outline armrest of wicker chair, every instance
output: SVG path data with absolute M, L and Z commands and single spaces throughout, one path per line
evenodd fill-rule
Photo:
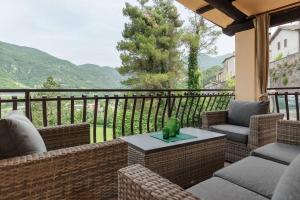
M 42 137 L 46 145 L 48 151 L 51 150 L 59 149 L 69 147 L 81 145 L 90 143 L 90 125 L 86 123 L 85 123 L 80 124 L 64 125 L 52 127 L 47 127 L 38 129 L 38 130 Z
M 207 129 L 208 129 L 209 126 L 217 124 L 222 124 L 226 123 L 227 119 L 227 117 L 228 111 L 226 110 L 222 111 L 216 111 L 204 112 L 202 118 L 202 128 Z
M 277 142 L 282 143 L 291 144 L 300 145 L 300 123 L 299 121 L 283 120 L 279 120 L 277 126 Z
M 143 200 L 176 200 L 180 199 L 191 200 L 199 200 L 199 198 L 194 197 L 194 196 L 177 185 L 172 183 L 171 182 L 139 164 L 135 165 L 132 165 L 128 167 L 122 169 L 118 171 L 118 200 L 137 200 L 135 199 Z
M 277 113 L 273 113 L 271 114 L 255 115 L 251 117 L 250 122 L 250 133 L 248 139 L 248 146 L 250 149 L 254 149 L 258 147 L 262 146 L 266 144 L 272 143 L 276 141 L 276 128 L 278 120 L 283 119 L 284 115 L 284 114 Z
M 0 160 L 0 187 L 1 195 L 0 199 L 46 199 L 50 200 L 61 199 L 106 199 L 117 198 L 117 171 L 122 168 L 127 166 L 127 144 L 123 141 L 117 139 L 112 141 L 101 143 L 84 145 L 56 150 L 40 154 L 35 154 L 7 159 Z

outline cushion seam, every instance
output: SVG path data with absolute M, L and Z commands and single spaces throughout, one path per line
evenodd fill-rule
M 267 160 L 281 164 L 288 166 L 290 163 L 284 162 L 286 161 L 282 161 L 280 160 L 275 158 L 271 159 L 269 159 L 273 157 L 269 156 L 266 156 L 260 153 L 258 153 L 254 151 L 252 154 L 253 156 L 265 159 L 266 160 Z

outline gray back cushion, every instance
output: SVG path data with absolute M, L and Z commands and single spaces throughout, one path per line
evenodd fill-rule
M 250 117 L 254 115 L 266 114 L 268 111 L 269 102 L 254 102 L 242 101 L 232 100 L 230 103 L 228 114 L 228 123 L 231 124 L 240 126 L 249 127 L 250 123 Z
M 283 174 L 279 181 L 279 182 L 276 187 L 272 200 L 299 200 L 300 198 L 300 155 L 298 155 L 291 163 Z
M 31 122 L 31 121 L 18 111 L 13 111 L 5 118 L 0 120 L 0 159 L 3 159 L 18 156 L 26 155 L 36 153 L 46 152 L 47 150 L 44 142 L 42 138 L 37 130 Z

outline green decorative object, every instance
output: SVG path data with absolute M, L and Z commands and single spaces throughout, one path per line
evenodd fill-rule
M 164 127 L 163 130 L 163 139 L 169 139 L 170 135 L 170 129 L 168 127 Z
M 174 118 L 170 118 L 167 122 L 166 127 L 169 128 L 169 136 L 172 137 L 176 137 L 176 134 L 177 136 L 180 132 L 180 124 L 178 119 Z
M 186 140 L 195 138 L 197 137 L 188 134 L 180 133 L 180 128 L 181 128 L 179 120 L 175 118 L 170 118 L 167 122 L 165 127 L 163 128 L 161 132 L 158 132 L 150 134 L 151 137 L 161 140 L 168 143 L 173 142 L 184 140 Z
M 158 132 L 150 134 L 150 136 L 156 139 L 163 141 L 167 143 L 175 142 L 184 140 L 193 139 L 197 137 L 188 134 L 182 133 L 181 133 L 175 137 L 170 137 L 167 139 L 164 138 L 164 136 L 163 132 Z

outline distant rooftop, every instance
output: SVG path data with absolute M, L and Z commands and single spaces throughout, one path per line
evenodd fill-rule
M 270 39 L 270 44 L 274 39 L 277 35 L 278 35 L 281 30 L 297 31 L 300 31 L 300 22 L 297 24 L 289 25 L 279 26 L 275 32 L 273 34 Z

